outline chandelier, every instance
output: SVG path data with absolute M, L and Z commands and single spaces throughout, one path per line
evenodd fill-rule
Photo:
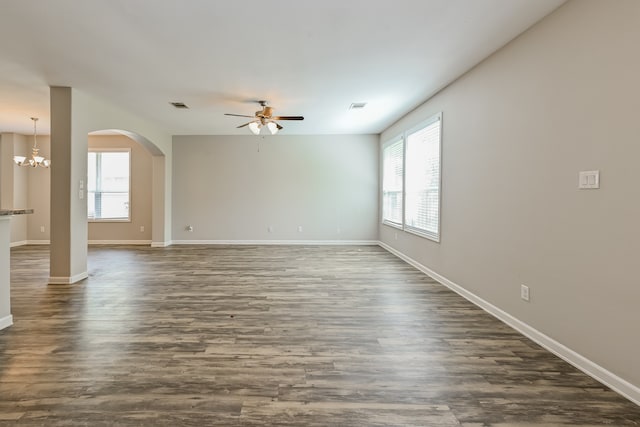
M 34 126 L 34 145 L 33 145 L 31 158 L 28 159 L 24 156 L 14 156 L 13 161 L 19 166 L 42 167 L 47 168 L 51 165 L 51 161 L 39 155 L 39 150 L 37 147 L 37 131 L 36 126 L 38 118 L 32 116 L 31 120 L 33 120 Z

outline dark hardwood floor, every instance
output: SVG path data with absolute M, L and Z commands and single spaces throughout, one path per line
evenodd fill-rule
M 176 246 L 162 249 L 142 247 L 92 247 L 89 251 L 90 278 L 74 285 L 48 285 L 48 247 L 27 246 L 12 249 L 11 260 L 13 326 L 0 332 L 0 425 L 33 426 L 249 426 L 479 426 L 640 425 L 640 407 L 614 393 L 407 264 L 378 247 L 222 246 Z

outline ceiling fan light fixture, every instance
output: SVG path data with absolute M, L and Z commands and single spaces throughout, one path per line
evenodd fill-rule
M 229 113 L 223 113 L 228 116 L 252 118 L 254 120 L 236 127 L 241 128 L 248 127 L 251 132 L 255 135 L 260 135 L 262 128 L 267 128 L 264 134 L 268 131 L 270 135 L 274 135 L 284 128 L 276 121 L 285 120 L 294 120 L 299 121 L 304 120 L 304 116 L 277 116 L 273 115 L 274 111 L 272 107 L 266 105 L 267 101 L 262 100 L 257 103 L 263 108 L 260 110 L 255 112 L 253 116 L 249 115 Z
M 252 122 L 250 123 L 249 123 L 248 127 L 250 130 L 254 135 L 259 135 L 261 126 L 262 125 L 258 122 Z
M 279 130 L 277 124 L 273 122 L 268 122 L 266 126 L 271 134 L 271 135 L 275 135 Z

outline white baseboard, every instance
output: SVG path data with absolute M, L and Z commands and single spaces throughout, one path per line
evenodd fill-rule
M 378 245 L 378 241 L 372 240 L 174 240 L 171 244 L 180 245 Z
M 88 240 L 88 245 L 111 245 L 109 244 L 118 245 L 150 245 L 155 248 L 156 243 L 149 240 Z M 11 247 L 17 246 L 28 245 L 50 245 L 50 240 L 28 240 L 24 241 L 16 242 L 11 243 Z M 167 246 L 166 244 L 163 246 Z
M 88 245 L 151 245 L 151 240 L 88 240 Z
M 28 241 L 24 240 L 23 241 L 19 241 L 13 242 L 10 243 L 10 247 L 16 247 L 26 245 L 28 244 Z
M 0 319 L 0 330 L 4 329 L 12 325 L 13 325 L 13 319 L 12 315 L 8 315 Z
M 84 279 L 88 278 L 88 274 L 87 272 L 83 272 L 70 277 L 49 277 L 48 284 L 72 284 Z
M 511 327 L 583 372 L 636 404 L 640 406 L 640 388 L 634 385 L 555 340 L 478 296 L 451 281 L 383 242 L 377 242 L 380 246 L 429 276 Z
M 25 243 L 28 245 L 48 245 L 50 244 L 50 240 L 29 240 Z
M 167 242 L 161 241 L 163 242 L 151 242 L 150 246 L 153 248 L 161 248 L 170 246 L 172 243 L 171 241 Z

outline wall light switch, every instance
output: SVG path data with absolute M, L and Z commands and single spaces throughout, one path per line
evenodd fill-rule
M 599 183 L 599 171 L 598 170 L 594 171 L 583 171 L 579 172 L 579 189 L 596 189 L 600 188 Z

